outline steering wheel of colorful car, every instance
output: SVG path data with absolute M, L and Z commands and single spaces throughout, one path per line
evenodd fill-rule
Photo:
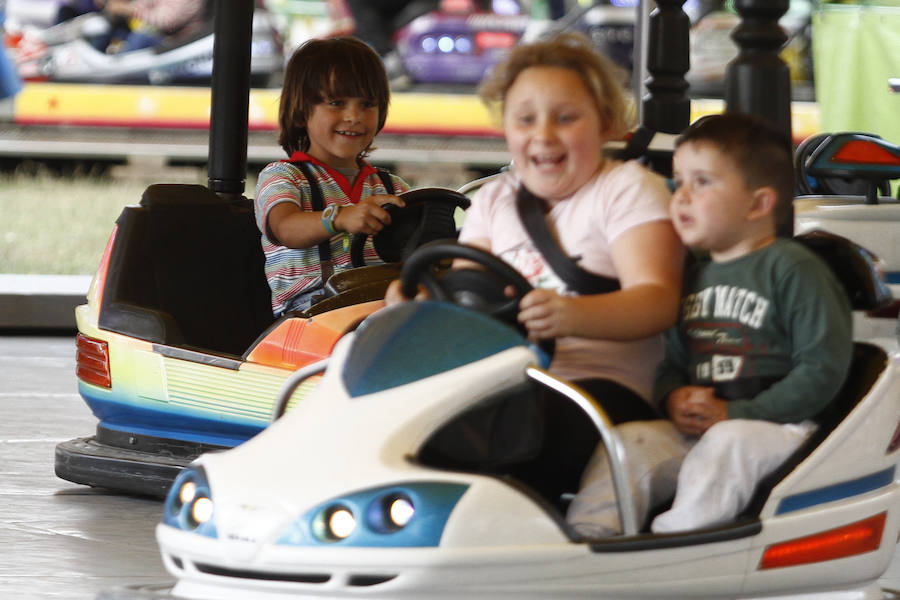
M 391 217 L 391 224 L 372 236 L 375 251 L 383 261 L 387 263 L 404 261 L 416 248 L 431 241 L 457 237 L 457 228 L 454 215 L 457 208 L 466 209 L 471 205 L 469 198 L 454 190 L 442 188 L 422 188 L 405 192 L 399 195 L 406 205 L 402 208 L 392 204 L 382 205 Z M 364 234 L 353 234 L 351 241 L 350 253 L 353 268 L 367 265 L 362 252 L 368 236 Z

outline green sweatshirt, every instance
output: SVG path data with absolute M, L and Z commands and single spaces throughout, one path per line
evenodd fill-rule
M 746 391 L 728 398 L 728 418 L 760 419 L 783 423 L 796 422 L 815 416 L 832 400 L 846 377 L 852 356 L 851 308 L 844 291 L 828 266 L 811 251 L 793 240 L 780 238 L 766 247 L 728 262 L 717 263 L 707 259 L 694 264 L 686 271 L 679 323 L 666 334 L 666 354 L 656 373 L 654 399 L 664 408 L 664 400 L 672 390 L 685 385 L 716 386 L 718 396 L 725 389 Z

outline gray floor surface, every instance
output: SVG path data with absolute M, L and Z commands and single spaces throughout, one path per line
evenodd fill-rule
M 90 434 L 97 423 L 76 391 L 73 337 L 0 337 L 0 499 L 0 597 L 7 599 L 98 599 L 120 587 L 172 583 L 163 567 L 152 531 L 161 516 L 161 502 L 112 494 L 63 481 L 53 474 L 54 448 L 59 441 Z
M 0 599 L 125 600 L 164 597 L 172 581 L 162 566 L 153 532 L 161 514 L 161 502 L 113 494 L 58 480 L 53 471 L 54 447 L 58 442 L 92 433 L 96 422 L 76 392 L 74 342 L 72 336 L 0 336 L 0 500 Z M 900 589 L 900 552 L 896 552 L 890 569 L 880 583 L 887 588 Z

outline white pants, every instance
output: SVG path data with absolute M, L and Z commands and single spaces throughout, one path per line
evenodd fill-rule
M 817 426 L 811 421 L 794 424 L 781 424 L 758 420 L 733 419 L 717 423 L 698 439 L 683 435 L 667 420 L 628 422 L 616 428 L 622 441 L 638 523 L 644 523 L 651 509 L 675 495 L 671 509 L 654 518 L 651 531 L 659 533 L 694 529 L 723 523 L 733 519 L 747 506 L 759 481 L 774 470 L 810 436 Z M 620 534 L 622 529 L 605 447 L 600 444 L 586 467 L 579 490 L 568 511 L 567 520 L 583 537 L 594 538 Z

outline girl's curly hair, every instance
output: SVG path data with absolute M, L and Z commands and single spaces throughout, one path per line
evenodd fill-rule
M 495 116 L 502 115 L 508 91 L 522 71 L 531 67 L 558 67 L 570 69 L 579 75 L 592 96 L 602 123 L 612 139 L 620 139 L 630 130 L 634 123 L 633 106 L 629 101 L 623 83 L 626 79 L 625 72 L 610 59 L 598 53 L 585 35 L 573 32 L 563 32 L 547 39 L 518 46 L 511 51 L 507 58 L 495 67 L 479 88 L 479 95 Z

